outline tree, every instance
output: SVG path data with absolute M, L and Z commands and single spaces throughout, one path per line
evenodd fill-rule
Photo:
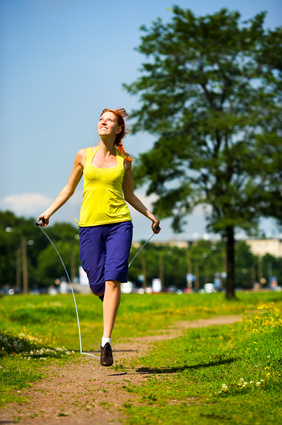
M 58 256 L 53 246 L 50 243 L 47 248 L 39 253 L 38 258 L 38 264 L 37 268 L 36 273 L 37 282 L 40 282 L 40 286 L 49 286 L 54 284 L 55 280 L 63 278 L 68 281 L 66 273 Z M 72 261 L 76 266 L 74 271 L 77 271 L 79 264 L 79 245 L 77 240 L 70 241 L 66 239 L 61 240 L 56 242 L 56 247 L 64 263 L 70 278 L 72 273 Z M 68 225 L 66 222 L 65 224 L 67 227 Z M 56 233 L 57 237 L 60 235 Z
M 35 218 L 16 217 L 14 213 L 10 211 L 0 211 L 0 287 L 6 286 L 22 288 L 26 293 L 32 286 L 47 286 L 54 283 L 54 279 L 66 275 L 57 254 L 46 237 L 35 224 Z M 56 246 L 66 265 L 70 278 L 74 277 L 80 264 L 79 257 L 79 237 L 77 228 L 68 223 L 56 223 L 45 230 Z
M 35 219 L 28 219 L 21 217 L 17 217 L 10 211 L 0 211 L 0 254 L 1 259 L 0 266 L 0 286 L 6 286 L 15 287 L 22 289 L 26 292 L 28 291 L 28 283 L 33 283 L 33 277 L 37 259 L 37 252 L 44 248 L 49 243 L 45 239 L 43 234 L 39 235 L 38 230 L 35 226 Z
M 241 24 L 240 13 L 223 9 L 211 15 L 196 18 L 192 11 L 174 6 L 172 21 L 166 24 L 160 19 L 152 23 L 152 28 L 140 27 L 145 34 L 137 50 L 148 58 L 141 68 L 142 76 L 130 85 L 123 84 L 130 94 L 139 96 L 141 107 L 132 112 L 133 132 L 147 131 L 156 136 L 156 140 L 151 150 L 139 156 L 134 172 L 137 185 L 147 184 L 147 195 L 154 193 L 159 195 L 153 210 L 162 218 L 173 217 L 172 225 L 175 231 L 181 231 L 186 217 L 196 205 L 208 205 L 207 215 L 208 229 L 221 234 L 226 242 L 227 271 L 226 296 L 232 299 L 235 295 L 235 261 L 234 257 L 235 229 L 242 228 L 250 234 L 258 229 L 259 219 L 263 216 L 274 217 L 282 221 L 281 180 L 282 160 L 281 141 L 281 29 L 267 30 L 263 28 L 265 13 L 261 13 Z
M 171 286 L 175 286 L 179 288 L 184 288 L 186 285 L 187 261 L 187 253 L 185 249 L 168 246 L 157 246 L 153 243 L 148 243 L 142 251 L 146 272 L 146 280 L 147 286 L 151 286 L 153 278 L 161 278 L 163 281 L 163 289 L 165 290 Z M 142 274 L 142 255 L 140 253 L 129 268 L 128 279 L 133 281 L 133 282 L 141 284 L 140 277 Z M 138 250 L 139 249 L 133 247 L 131 251 L 130 259 L 132 259 Z
M 255 268 L 254 267 L 255 261 L 255 257 L 252 253 L 250 248 L 245 241 L 237 241 L 235 249 L 236 261 L 236 273 L 238 286 L 245 289 L 252 288 L 256 280 Z

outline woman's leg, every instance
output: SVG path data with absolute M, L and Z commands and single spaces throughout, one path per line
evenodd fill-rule
M 103 304 L 103 315 L 104 329 L 102 341 L 100 349 L 101 353 L 100 362 L 102 366 L 111 366 L 113 363 L 113 357 L 111 345 L 111 335 L 115 322 L 120 302 L 121 297 L 120 282 L 115 280 L 109 280 L 105 282 L 105 290 Z
M 120 282 L 115 280 L 109 280 L 105 282 L 105 290 L 103 304 L 103 316 L 104 328 L 103 337 L 111 338 L 111 336 L 118 310 L 120 304 L 121 296 Z
M 103 317 L 104 329 L 101 347 L 101 356 L 100 363 L 104 366 L 110 366 L 113 362 L 113 358 L 111 346 L 111 336 L 114 326 L 121 298 L 121 282 L 127 281 L 128 261 L 132 238 L 132 222 L 124 222 L 109 226 L 109 233 L 106 239 L 106 254 L 104 274 L 105 282 L 105 288 L 103 304 Z

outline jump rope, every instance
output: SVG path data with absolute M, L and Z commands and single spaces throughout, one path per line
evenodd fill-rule
M 63 261 L 61 256 L 52 240 L 39 224 L 39 222 L 34 223 L 37 225 L 47 238 L 55 250 L 61 262 L 67 277 L 68 281 L 70 285 L 74 303 L 76 312 L 77 323 L 78 327 L 79 340 L 80 348 L 80 354 L 85 355 L 86 355 L 99 359 L 97 356 L 90 353 L 83 352 L 82 347 L 82 341 L 81 334 L 79 317 L 77 305 L 75 296 L 70 277 L 69 276 L 67 269 Z M 133 258 L 130 262 L 128 267 L 130 267 L 132 263 L 138 254 L 153 237 L 155 234 L 153 233 L 137 252 Z M 46 220 L 42 219 L 40 220 L 44 225 L 45 221 Z M 158 225 L 157 230 L 159 230 L 159 226 Z

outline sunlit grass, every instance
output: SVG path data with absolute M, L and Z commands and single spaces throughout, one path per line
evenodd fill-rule
M 160 423 L 165 425 L 186 423 L 188 417 L 191 425 L 212 423 L 245 424 L 278 424 L 281 419 L 281 345 L 282 328 L 281 309 L 271 304 L 259 306 L 255 315 L 245 317 L 242 321 L 232 325 L 187 330 L 184 337 L 156 343 L 150 355 L 134 361 L 130 366 L 136 368 L 143 377 L 141 386 L 129 386 L 128 390 L 137 396 L 137 402 L 123 407 L 131 417 L 127 423 L 150 424 Z
M 237 293 L 237 300 L 227 301 L 223 294 L 197 294 L 123 295 L 113 337 L 114 342 L 125 341 L 129 337 L 151 335 L 179 320 L 205 319 L 216 316 L 247 314 L 246 319 L 238 325 L 197 329 L 189 330 L 184 338 L 166 342 L 157 349 L 159 355 L 142 359 L 141 363 L 136 366 L 141 370 L 155 367 L 150 376 L 153 384 L 156 379 L 156 391 L 161 391 L 163 400 L 167 400 L 168 418 L 170 417 L 170 397 L 178 401 L 171 403 L 177 413 L 181 403 L 188 403 L 188 398 L 201 399 L 198 409 L 201 410 L 202 398 L 212 400 L 208 403 L 224 403 L 227 397 L 257 391 L 269 391 L 272 380 L 280 377 L 276 369 L 276 361 L 279 349 L 273 342 L 281 328 L 280 310 L 282 303 L 281 294 L 272 292 L 258 293 Z M 0 350 L 1 400 L 2 405 L 16 400 L 15 395 L 33 382 L 44 377 L 49 365 L 55 362 L 75 361 L 80 356 L 78 332 L 74 303 L 71 295 L 60 295 L 56 296 L 21 296 L 1 297 L 0 302 L 0 329 L 2 337 Z M 102 332 L 102 302 L 92 295 L 76 295 L 79 314 L 83 348 L 85 352 L 99 349 Z M 159 396 L 145 388 L 141 401 L 148 407 L 153 406 L 156 413 L 159 405 L 153 400 Z M 126 365 L 114 364 L 115 369 L 126 370 Z M 145 411 L 140 423 L 146 423 L 147 411 Z M 183 399 L 183 384 L 189 390 Z M 141 414 L 133 411 L 127 405 L 127 409 L 132 415 Z M 210 370 L 215 370 L 215 376 L 210 376 Z M 162 385 L 159 378 L 154 377 L 160 372 Z M 263 362 L 263 373 L 260 365 L 258 361 Z

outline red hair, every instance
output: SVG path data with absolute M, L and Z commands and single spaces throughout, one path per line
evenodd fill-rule
M 124 108 L 114 109 L 113 110 L 105 108 L 102 112 L 101 116 L 106 112 L 112 112 L 116 117 L 118 121 L 118 125 L 122 128 L 121 132 L 116 135 L 115 144 L 117 147 L 120 153 L 124 155 L 125 160 L 129 161 L 133 161 L 133 158 L 130 157 L 130 155 L 126 154 L 121 140 L 128 134 L 130 133 L 130 130 L 128 126 L 126 126 L 124 118 L 129 116 Z

